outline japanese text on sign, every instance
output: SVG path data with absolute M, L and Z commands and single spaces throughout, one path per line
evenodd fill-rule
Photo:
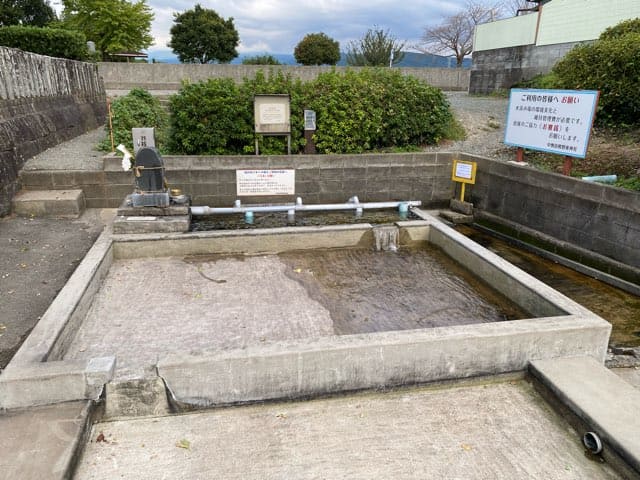
M 452 179 L 454 181 L 473 184 L 475 183 L 475 178 L 477 163 L 457 160 L 454 160 L 453 164 Z
M 597 91 L 537 90 L 529 89 L 512 89 L 508 109 L 504 144 L 581 158 L 585 158 L 599 94 Z
M 295 194 L 295 170 L 236 170 L 237 196 L 243 196 L 289 195 Z

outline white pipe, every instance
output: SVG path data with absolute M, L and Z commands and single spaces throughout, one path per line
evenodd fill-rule
M 255 213 L 260 212 L 288 212 L 293 209 L 295 212 L 306 211 L 331 211 L 346 210 L 369 209 L 398 208 L 400 204 L 405 204 L 410 207 L 417 207 L 421 206 L 421 201 L 394 201 L 390 202 L 377 202 L 355 203 L 329 204 L 305 205 L 301 204 L 289 205 L 275 205 L 227 207 L 194 206 L 190 207 L 191 214 L 196 216 L 222 214 L 243 213 L 250 211 Z

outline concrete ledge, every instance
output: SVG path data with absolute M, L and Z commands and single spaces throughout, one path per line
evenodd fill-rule
M 195 232 L 183 234 L 168 233 L 164 234 L 135 234 L 114 236 L 114 256 L 118 259 L 182 255 L 192 255 L 217 253 L 222 254 L 237 253 L 241 254 L 274 253 L 285 251 L 373 245 L 372 225 L 368 224 L 316 227 L 290 227 L 236 231 Z
M 77 361 L 66 361 L 48 362 L 24 365 L 9 365 L 0 376 L 0 409 L 13 409 L 80 400 L 97 400 L 102 393 L 104 386 L 113 376 L 116 362 L 114 357 L 104 357 Z
M 638 414 L 640 403 L 640 392 L 610 371 L 592 357 L 578 357 L 532 361 L 529 368 L 531 373 L 562 402 L 596 432 L 601 439 L 635 470 L 640 474 L 640 418 Z
M 13 210 L 16 215 L 23 216 L 52 217 L 79 218 L 85 208 L 85 198 L 82 190 L 42 190 L 38 191 L 22 191 L 17 194 L 13 200 Z
M 124 234 L 176 232 L 188 232 L 190 227 L 190 215 L 175 215 L 171 216 L 117 216 L 113 224 L 113 229 L 115 234 Z
M 530 360 L 589 354 L 604 355 L 602 338 L 608 338 L 609 324 L 597 318 L 558 317 L 463 326 L 322 338 L 308 341 L 276 344 L 237 350 L 195 355 L 177 354 L 161 358 L 157 367 L 178 407 L 192 408 L 277 399 L 289 399 L 366 389 L 381 388 L 526 370 Z

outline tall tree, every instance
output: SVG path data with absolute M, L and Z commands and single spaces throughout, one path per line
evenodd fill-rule
M 54 11 L 46 0 L 2 0 L 0 3 L 0 26 L 19 25 L 42 27 L 56 20 L 57 19 Z
M 238 56 L 236 49 L 239 43 L 239 35 L 235 28 L 232 17 L 226 20 L 218 15 L 214 10 L 202 8 L 200 4 L 196 4 L 194 9 L 174 14 L 174 24 L 170 30 L 171 39 L 168 45 L 183 63 L 200 63 L 204 64 L 214 62 L 227 63 Z
M 335 65 L 340 59 L 340 54 L 339 43 L 322 32 L 308 34 L 297 44 L 294 50 L 294 56 L 297 62 L 303 65 Z
M 461 67 L 465 56 L 469 55 L 472 51 L 474 30 L 477 25 L 500 18 L 501 14 L 500 4 L 488 5 L 482 2 L 469 0 L 461 12 L 445 18 L 439 26 L 426 28 L 423 36 L 421 45 L 415 47 L 425 53 L 439 53 L 452 51 L 456 58 L 457 66 Z
M 350 42 L 347 53 L 347 64 L 353 66 L 387 66 L 398 63 L 405 57 L 401 49 L 405 47 L 405 42 L 400 42 L 387 31 L 377 28 L 373 28 L 368 30 L 364 36 L 359 40 Z
M 104 59 L 108 59 L 110 54 L 126 51 L 135 51 L 147 48 L 153 44 L 153 38 L 151 34 L 151 21 L 155 18 L 145 0 L 140 0 L 134 3 L 123 0 L 63 0 L 64 8 L 62 16 L 63 23 L 66 28 L 73 29 L 84 33 L 87 39 L 94 42 L 97 50 L 101 52 Z

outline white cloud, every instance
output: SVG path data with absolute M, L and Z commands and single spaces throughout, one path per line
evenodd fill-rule
M 308 33 L 323 32 L 339 42 L 342 50 L 346 49 L 350 41 L 358 39 L 370 28 L 375 26 L 387 30 L 399 40 L 411 45 L 417 43 L 426 26 L 437 24 L 443 17 L 454 13 L 462 8 L 466 0 L 399 1 L 383 0 L 360 1 L 356 0 L 303 0 L 299 1 L 281 0 L 199 0 L 202 7 L 212 9 L 225 18 L 232 17 L 240 38 L 239 52 L 292 53 L 297 43 Z M 197 0 L 146 0 L 156 16 L 151 27 L 155 42 L 150 51 L 167 49 L 174 14 L 193 8 Z

